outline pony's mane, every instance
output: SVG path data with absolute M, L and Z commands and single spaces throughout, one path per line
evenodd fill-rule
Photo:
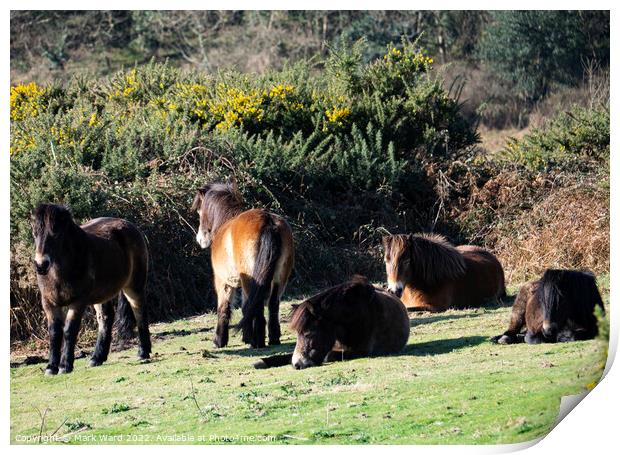
M 565 312 L 569 311 L 579 315 L 584 318 L 591 314 L 596 305 L 600 306 L 602 311 L 605 312 L 601 296 L 596 283 L 596 278 L 592 272 L 585 270 L 551 269 L 547 269 L 544 273 L 536 292 L 536 296 L 542 307 L 543 313 L 547 319 L 554 306 L 556 310 Z
M 351 280 L 321 291 L 305 300 L 296 307 L 293 308 L 290 319 L 290 327 L 297 332 L 303 331 L 307 324 L 315 319 L 328 310 L 343 296 L 345 292 L 356 286 L 372 286 L 366 277 L 355 275 Z
M 243 209 L 243 205 L 241 197 L 237 190 L 232 184 L 226 183 L 213 183 L 199 189 L 193 201 L 191 209 L 194 211 L 200 209 L 204 212 L 211 224 L 211 230 L 214 232 L 225 222 L 241 213 Z
M 412 235 L 392 235 L 387 243 L 392 255 L 397 252 L 405 253 L 404 249 L 408 249 L 411 258 L 410 263 L 413 280 L 419 285 L 427 287 L 433 287 L 447 280 L 453 280 L 463 276 L 466 270 L 465 260 L 460 252 L 442 235 L 424 233 Z
M 462 255 L 445 237 L 435 234 L 416 234 L 411 237 L 411 249 L 412 261 L 411 266 L 415 276 L 428 286 L 432 286 L 437 285 L 446 280 L 453 280 L 462 277 L 466 271 L 466 266 L 465 261 Z
M 45 234 L 53 233 L 53 227 L 60 221 L 68 221 L 73 222 L 73 218 L 69 209 L 65 206 L 54 204 L 40 204 L 35 210 L 33 216 L 35 229 L 38 233 Z

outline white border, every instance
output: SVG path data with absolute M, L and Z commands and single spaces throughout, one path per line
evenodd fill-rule
M 562 452 L 607 453 L 611 447 L 617 447 L 617 412 L 620 401 L 620 374 L 617 367 L 611 368 L 618 345 L 619 313 L 612 310 L 610 314 L 612 334 L 605 378 L 561 423 L 537 444 L 533 441 L 523 444 L 487 446 L 327 446 L 320 449 L 333 453 L 342 449 L 365 453 L 386 448 L 391 451 L 410 454 L 412 450 L 418 453 L 497 453 L 518 450 L 531 446 L 528 453 L 543 454 Z M 489 1 L 470 1 L 465 4 L 455 1 L 440 2 L 424 0 L 413 3 L 401 1 L 370 1 L 316 0 L 312 2 L 265 0 L 259 3 L 239 0 L 201 2 L 194 0 L 178 0 L 174 2 L 121 1 L 112 0 L 94 6 L 104 9 L 320 9 L 455 9 L 498 9 L 498 3 Z M 3 17 L 5 41 L 2 78 L 4 89 L 0 98 L 3 107 L 2 126 L 4 137 L 5 151 L 0 154 L 0 209 L 8 216 L 9 206 L 9 91 L 10 77 L 9 42 L 10 38 L 9 9 L 3 9 Z M 611 41 L 613 50 L 618 37 L 615 29 L 617 13 L 611 1 L 561 2 L 523 0 L 517 3 L 502 6 L 514 9 L 611 9 Z M 22 1 L 11 5 L 16 9 L 85 9 L 85 3 L 74 1 Z M 9 217 L 5 215 L 5 221 L 1 227 L 3 238 L 2 285 L 2 296 L 9 297 Z M 619 233 L 613 229 L 618 226 L 618 205 L 616 185 L 612 185 L 611 210 L 611 271 L 617 270 L 618 259 L 615 253 Z M 295 450 L 304 453 L 315 452 L 316 446 L 298 446 L 292 449 L 284 446 L 255 446 L 247 449 L 260 454 Z M 2 412 L 1 441 L 9 445 L 10 410 L 8 399 L 3 401 Z M 612 158 L 611 175 L 618 176 L 618 159 L 615 154 L 619 142 L 613 134 L 611 140 Z M 2 384 L 6 398 L 9 394 L 9 366 L 7 361 L 3 367 Z M 47 446 L 42 449 L 49 453 L 84 450 L 79 448 L 60 446 Z M 37 451 L 38 446 L 10 446 L 11 451 L 22 453 Z M 86 449 L 91 453 L 107 453 L 111 449 L 103 446 L 90 446 Z M 612 51 L 612 88 L 617 77 L 617 62 Z M 3 327 L 9 328 L 8 304 L 1 315 Z M 129 446 L 117 446 L 112 450 L 132 453 L 139 449 Z M 615 131 L 614 113 L 619 104 L 612 96 L 612 130 Z M 215 450 L 229 453 L 238 449 L 232 446 L 218 446 Z M 162 453 L 171 449 L 161 446 L 149 446 L 148 450 Z M 199 446 L 182 448 L 195 453 L 211 449 Z M 611 274 L 611 301 L 615 301 L 614 293 L 616 278 Z M 5 329 L 4 344 L 9 355 L 9 331 Z

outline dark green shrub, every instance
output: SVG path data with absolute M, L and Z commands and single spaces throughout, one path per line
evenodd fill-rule
M 601 107 L 593 109 L 576 108 L 569 112 L 560 113 L 550 121 L 542 128 L 534 130 L 519 140 L 510 139 L 500 153 L 500 157 L 505 160 L 521 164 L 533 170 L 540 170 L 553 168 L 560 169 L 565 169 L 592 164 L 596 164 L 609 160 L 610 146 L 610 112 L 608 107 Z

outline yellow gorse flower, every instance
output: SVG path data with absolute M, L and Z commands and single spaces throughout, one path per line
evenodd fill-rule
M 60 146 L 75 146 L 76 144 L 73 131 L 71 129 L 62 127 L 57 128 L 55 127 L 51 127 L 50 132 L 56 144 Z
M 247 92 L 241 89 L 227 86 L 223 84 L 219 84 L 216 91 L 216 99 L 209 102 L 209 112 L 214 115 L 217 119 L 222 119 L 215 125 L 216 129 L 227 130 L 237 125 L 241 125 L 247 120 L 252 120 L 259 122 L 262 120 L 264 113 L 262 106 L 264 99 L 262 94 L 255 90 Z
M 10 88 L 10 117 L 12 121 L 21 121 L 30 117 L 36 117 L 42 112 L 43 108 L 40 103 L 42 96 L 46 93 L 46 89 L 38 86 L 34 81 L 28 84 L 20 84 Z
M 294 90 L 294 86 L 280 84 L 271 88 L 269 95 L 270 98 L 278 98 L 284 100 L 286 99 L 288 95 L 292 94 Z
M 348 107 L 338 107 L 334 106 L 333 108 L 326 111 L 325 114 L 327 118 L 330 123 L 335 123 L 340 125 L 344 124 L 341 121 L 348 117 L 351 112 Z
M 98 122 L 97 115 L 96 113 L 93 113 L 90 118 L 88 124 L 89 127 L 93 127 L 93 126 L 97 125 Z
M 10 149 L 10 156 L 13 156 L 15 154 L 20 153 L 35 146 L 35 141 L 34 137 L 30 134 L 23 132 L 17 132 L 12 135 Z
M 433 63 L 433 58 L 424 55 L 422 52 L 413 52 L 407 49 L 402 51 L 394 47 L 388 49 L 388 52 L 383 57 L 384 64 L 385 64 L 389 67 L 396 65 L 413 63 L 413 65 L 424 71 L 430 70 Z

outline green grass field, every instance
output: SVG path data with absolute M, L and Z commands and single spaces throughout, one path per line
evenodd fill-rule
M 11 443 L 37 442 L 39 434 L 44 442 L 97 443 L 297 443 L 469 444 L 512 443 L 530 440 L 546 434 L 557 417 L 561 397 L 592 388 L 602 373 L 606 346 L 599 340 L 561 344 L 497 346 L 487 339 L 506 330 L 510 306 L 412 315 L 410 341 L 401 355 L 339 362 L 300 371 L 288 367 L 254 371 L 250 364 L 259 356 L 292 351 L 295 339 L 284 323 L 283 344 L 277 348 L 250 351 L 240 344 L 240 335 L 231 337 L 230 347 L 216 351 L 211 344 L 215 314 L 151 326 L 154 337 L 153 359 L 148 363 L 137 362 L 134 349 L 112 353 L 107 363 L 97 368 L 87 368 L 88 358 L 78 359 L 73 374 L 54 377 L 43 376 L 44 363 L 11 368 Z M 598 278 L 607 301 L 608 277 Z M 287 314 L 291 302 L 286 302 L 281 314 Z

